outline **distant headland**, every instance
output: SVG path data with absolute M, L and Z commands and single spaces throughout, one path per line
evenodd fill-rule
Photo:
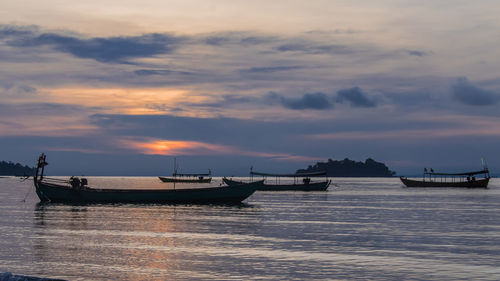
M 32 175 L 35 173 L 35 169 L 31 167 L 27 166 L 24 166 L 18 163 L 0 161 L 0 176 L 19 176 Z
M 343 160 L 334 160 L 330 159 L 326 162 L 318 162 L 313 166 L 309 165 L 307 169 L 301 169 L 297 170 L 297 173 L 315 172 L 322 171 L 326 171 L 328 176 L 335 177 L 393 177 L 396 173 L 392 171 L 383 163 L 378 162 L 370 158 L 366 159 L 365 162 L 359 162 L 346 158 Z

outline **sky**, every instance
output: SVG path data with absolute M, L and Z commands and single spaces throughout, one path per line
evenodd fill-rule
M 420 174 L 424 166 L 444 171 L 475 170 L 481 168 L 481 158 L 485 159 L 493 173 L 500 174 L 500 52 L 500 2 L 485 0 L 471 1 L 459 0 L 423 1 L 412 0 L 288 1 L 196 0 L 176 1 L 130 0 L 48 1 L 20 0 L 0 3 L 0 159 L 34 166 L 38 154 L 45 152 L 49 163 L 48 172 L 55 175 L 159 175 L 172 173 L 174 156 L 181 172 L 204 172 L 210 168 L 216 176 L 247 175 L 251 165 L 257 171 L 292 172 L 320 161 L 350 159 L 361 161 L 371 158 L 384 163 L 399 175 Z

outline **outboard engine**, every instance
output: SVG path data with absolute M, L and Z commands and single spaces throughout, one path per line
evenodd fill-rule
M 88 182 L 86 178 L 81 178 L 80 180 L 82 188 L 83 187 L 85 186 L 88 185 Z

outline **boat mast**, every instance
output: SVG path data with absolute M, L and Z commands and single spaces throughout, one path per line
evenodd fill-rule
M 175 181 L 177 174 L 177 168 L 176 161 L 176 157 L 174 157 L 174 174 L 173 172 L 174 180 L 174 189 L 175 191 L 175 187 L 176 179 Z
M 46 159 L 46 155 L 43 153 L 39 156 L 38 161 L 36 171 L 34 178 L 35 184 L 40 180 L 40 181 L 43 180 L 44 174 L 44 167 L 49 164 L 44 160 Z

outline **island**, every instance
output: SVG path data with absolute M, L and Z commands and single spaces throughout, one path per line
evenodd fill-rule
M 334 160 L 330 159 L 326 162 L 318 162 L 314 165 L 309 165 L 307 169 L 301 169 L 297 170 L 297 173 L 307 173 L 312 172 L 327 171 L 327 176 L 334 177 L 393 177 L 396 173 L 392 171 L 383 163 L 378 162 L 370 158 L 366 159 L 365 162 L 359 162 L 346 158 L 343 160 Z
M 0 161 L 0 176 L 30 176 L 34 175 L 35 171 L 35 169 L 26 165 L 24 166 L 18 163 L 8 162 L 4 161 Z

